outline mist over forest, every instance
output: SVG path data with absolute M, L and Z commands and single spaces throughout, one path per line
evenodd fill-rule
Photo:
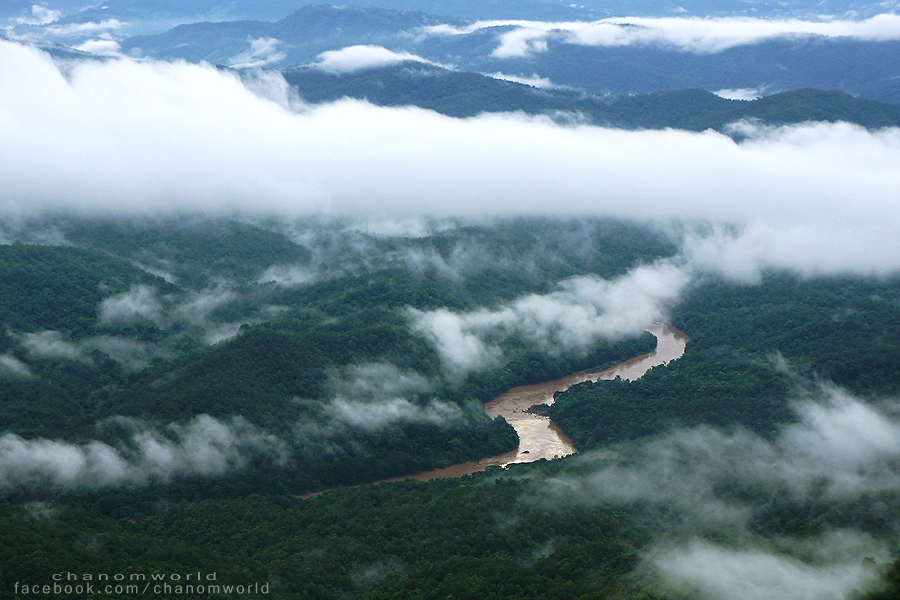
M 276 598 L 866 599 L 897 599 L 900 579 L 900 347 L 900 101 L 897 66 L 900 17 L 891 3 L 588 3 L 361 3 L 347 7 L 205 2 L 79 6 L 9 2 L 0 11 L 0 442 L 0 595 L 20 600 L 57 581 L 53 574 L 166 574 L 180 596 L 203 598 L 223 591 L 172 579 L 171 574 L 215 573 L 215 586 L 262 586 Z M 406 478 L 509 455 L 528 433 L 483 406 L 513 388 L 599 371 L 655 351 L 657 324 L 669 324 L 689 337 L 683 354 L 634 379 L 588 380 L 557 392 L 535 412 L 558 427 L 576 453 L 428 480 Z M 125 599 L 145 594 L 136 586 L 114 592 Z

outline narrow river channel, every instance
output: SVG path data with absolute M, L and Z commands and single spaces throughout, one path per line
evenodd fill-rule
M 664 365 L 681 357 L 689 340 L 687 335 L 668 324 L 655 324 L 646 330 L 657 337 L 657 346 L 653 352 L 629 360 L 606 370 L 595 372 L 580 372 L 561 379 L 536 385 L 516 387 L 501 395 L 483 406 L 490 417 L 502 416 L 514 427 L 521 441 L 517 449 L 503 454 L 445 468 L 389 478 L 382 481 L 400 481 L 411 479 L 423 481 L 452 477 L 459 477 L 485 470 L 489 467 L 563 457 L 578 452 L 564 432 L 546 416 L 527 412 L 535 404 L 553 404 L 555 392 L 565 390 L 573 385 L 587 381 L 622 379 L 637 380 L 653 367 Z M 297 496 L 301 498 L 309 498 L 323 492 L 316 492 Z
M 519 447 L 513 451 L 472 462 L 460 464 L 445 468 L 392 478 L 385 481 L 401 481 L 407 479 L 427 480 L 450 477 L 457 477 L 485 470 L 491 466 L 505 466 L 510 464 L 562 457 L 578 452 L 569 439 L 549 417 L 527 412 L 535 404 L 552 404 L 554 392 L 566 390 L 573 385 L 587 381 L 622 379 L 637 380 L 653 367 L 664 365 L 682 356 L 689 338 L 682 332 L 667 324 L 655 324 L 647 330 L 657 338 L 657 347 L 653 352 L 629 360 L 609 369 L 592 373 L 582 372 L 557 380 L 536 385 L 516 387 L 484 405 L 489 417 L 503 416 L 515 429 L 520 439 Z

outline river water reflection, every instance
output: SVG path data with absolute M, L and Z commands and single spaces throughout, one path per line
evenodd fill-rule
M 587 381 L 622 379 L 637 380 L 653 367 L 664 365 L 683 356 L 688 338 L 683 332 L 667 324 L 656 324 L 647 330 L 657 338 L 657 347 L 653 352 L 634 358 L 609 369 L 592 373 L 582 372 L 557 380 L 536 385 L 516 387 L 484 405 L 489 417 L 503 416 L 515 429 L 520 439 L 520 445 L 516 450 L 474 462 L 464 463 L 446 468 L 393 478 L 387 481 L 414 479 L 425 481 L 438 478 L 456 477 L 484 470 L 491 466 L 505 466 L 510 464 L 562 457 L 578 452 L 569 439 L 549 417 L 527 412 L 535 404 L 552 404 L 554 392 L 566 390 L 573 385 Z

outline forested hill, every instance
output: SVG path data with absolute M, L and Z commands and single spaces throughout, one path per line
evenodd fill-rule
M 503 420 L 491 421 L 478 404 L 513 386 L 550 380 L 581 369 L 603 367 L 652 350 L 653 336 L 597 339 L 579 350 L 576 336 L 558 350 L 542 320 L 549 313 L 554 330 L 586 328 L 604 301 L 634 305 L 653 265 L 677 260 L 675 244 L 656 227 L 603 219 L 420 222 L 416 235 L 397 235 L 396 225 L 302 220 L 264 225 L 212 220 L 59 220 L 3 225 L 0 253 L 0 498 L 0 598 L 27 598 L 59 573 L 161 574 L 176 584 L 182 573 L 214 573 L 221 585 L 266 584 L 271 598 L 340 599 L 446 598 L 675 600 L 724 597 L 674 587 L 658 556 L 683 556 L 693 564 L 737 565 L 742 582 L 760 571 L 748 557 L 761 556 L 767 570 L 812 573 L 776 598 L 827 597 L 790 593 L 836 572 L 869 569 L 854 594 L 829 597 L 896 599 L 896 585 L 877 596 L 863 595 L 879 577 L 896 584 L 899 495 L 895 473 L 900 315 L 900 279 L 807 278 L 771 271 L 751 286 L 705 277 L 669 309 L 673 323 L 692 336 L 685 356 L 635 382 L 607 381 L 574 387 L 559 396 L 551 412 L 582 453 L 454 479 L 346 487 L 304 500 L 299 494 L 471 461 L 516 447 L 516 434 Z M 433 323 L 459 338 L 490 343 L 494 351 L 464 371 L 454 372 Z M 210 589 L 177 592 L 167 597 L 208 598 Z M 147 597 L 126 587 L 121 598 Z
M 900 105 L 856 98 L 844 92 L 803 89 L 775 94 L 751 101 L 729 100 L 702 90 L 684 90 L 632 95 L 594 95 L 570 90 L 544 89 L 473 73 L 454 71 L 415 62 L 408 62 L 397 66 L 336 75 L 311 67 L 300 67 L 283 71 L 285 78 L 308 103 L 321 103 L 346 98 L 364 99 L 380 106 L 417 106 L 455 117 L 471 117 L 482 113 L 519 111 L 532 115 L 549 115 L 558 119 L 589 122 L 594 124 L 635 129 L 677 128 L 698 131 L 709 129 L 723 130 L 727 124 L 744 119 L 757 119 L 769 124 L 790 124 L 811 121 L 843 121 L 871 128 L 900 126 Z
M 284 223 L 271 227 L 215 219 L 135 220 L 61 218 L 0 233 L 14 241 L 53 240 L 58 246 L 15 243 L 0 248 L 0 433 L 71 442 L 93 438 L 128 447 L 137 435 L 178 435 L 206 424 L 256 439 L 255 431 L 293 458 L 273 471 L 253 468 L 254 487 L 301 493 L 453 465 L 515 448 L 515 431 L 474 408 L 510 387 L 556 378 L 578 370 L 611 364 L 652 349 L 652 336 L 597 343 L 588 350 L 549 355 L 525 340 L 512 338 L 497 346 L 505 360 L 475 370 L 464 379 L 445 374 L 436 348 L 414 326 L 414 311 L 473 311 L 524 295 L 550 292 L 561 278 L 595 273 L 611 278 L 638 264 L 672 254 L 672 244 L 654 228 L 610 221 L 555 222 L 527 219 L 484 225 L 456 223 L 432 235 L 408 239 L 363 233 L 344 223 Z M 388 421 L 360 423 L 355 414 L 384 409 Z M 0 459 L 0 493 L 18 485 L 5 483 Z M 468 258 L 474 247 L 485 259 Z

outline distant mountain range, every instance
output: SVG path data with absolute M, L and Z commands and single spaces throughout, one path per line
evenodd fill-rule
M 660 16 L 681 15 L 702 16 L 739 15 L 759 17 L 807 17 L 813 15 L 853 16 L 863 18 L 897 9 L 897 2 L 884 2 L 836 0 L 807 1 L 693 0 L 583 0 L 577 4 L 562 0 L 355 0 L 353 6 L 382 8 L 472 19 L 516 18 L 521 19 L 579 19 L 615 16 Z M 49 0 L 38 5 L 43 11 L 58 11 L 61 22 L 81 22 L 112 18 L 134 22 L 143 21 L 155 22 L 176 20 L 182 22 L 250 19 L 255 20 L 277 20 L 297 9 L 301 4 L 284 0 L 268 0 L 264 2 L 245 0 L 116 0 L 94 4 L 71 0 Z M 0 17 L 12 20 L 29 18 L 35 3 L 31 0 L 5 0 L 0 6 Z
M 253 21 L 209 22 L 181 25 L 161 34 L 133 37 L 122 42 L 123 53 L 168 60 L 205 61 L 223 66 L 285 68 L 316 62 L 322 53 L 360 45 L 378 46 L 396 53 L 405 53 L 439 65 L 451 65 L 455 70 L 488 74 L 503 73 L 594 93 L 631 94 L 697 88 L 712 91 L 727 89 L 751 89 L 759 95 L 804 88 L 837 89 L 855 96 L 887 102 L 900 102 L 900 41 L 870 39 L 842 36 L 800 35 L 771 36 L 713 51 L 664 43 L 630 43 L 618 45 L 591 45 L 573 42 L 568 35 L 537 32 L 514 25 L 473 25 L 463 20 L 387 9 L 316 6 L 303 8 L 276 22 Z M 631 35 L 637 25 L 607 24 L 619 35 Z
M 752 101 L 730 100 L 702 90 L 694 89 L 635 95 L 595 95 L 567 90 L 546 90 L 519 83 L 412 62 L 399 65 L 338 75 L 324 72 L 318 68 L 306 67 L 284 70 L 284 76 L 305 101 L 313 103 L 330 102 L 344 97 L 362 99 L 384 106 L 414 105 L 454 117 L 470 117 L 485 112 L 519 111 L 533 115 L 544 114 L 560 120 L 628 128 L 676 128 L 700 131 L 708 129 L 725 130 L 727 125 L 743 119 L 752 119 L 774 124 L 787 124 L 808 121 L 845 121 L 871 128 L 900 126 L 900 105 L 856 98 L 844 92 L 803 89 L 775 94 Z
M 161 34 L 148 36 L 137 36 L 122 42 L 122 51 L 129 54 L 164 59 L 183 59 L 193 62 L 206 61 L 212 64 L 230 65 L 246 61 L 250 56 L 269 66 L 283 67 L 311 62 L 322 52 L 362 44 L 373 44 L 400 51 L 410 47 L 411 32 L 426 27 L 444 24 L 463 25 L 464 21 L 431 16 L 424 13 L 349 7 L 312 6 L 298 10 L 285 18 L 275 22 L 253 21 L 205 22 L 181 25 Z M 268 52 L 261 50 L 254 55 L 250 54 L 253 40 L 269 40 Z
M 308 6 L 295 10 L 286 2 L 253 3 L 243 0 L 227 3 L 210 0 L 168 1 L 120 0 L 85 9 L 67 1 L 37 6 L 10 0 L 3 9 L 15 24 L 6 28 L 6 37 L 40 45 L 60 57 L 87 57 L 92 52 L 165 60 L 203 61 L 228 68 L 264 68 L 284 70 L 307 99 L 317 101 L 346 95 L 388 105 L 409 103 L 460 116 L 498 110 L 520 110 L 530 113 L 566 112 L 584 115 L 591 122 L 615 122 L 631 127 L 677 126 L 691 128 L 721 127 L 722 120 L 746 109 L 700 92 L 660 93 L 702 89 L 722 96 L 747 99 L 805 89 L 836 90 L 857 98 L 900 104 L 900 36 L 883 32 L 900 27 L 899 2 L 878 4 L 829 1 L 814 4 L 698 1 L 668 7 L 638 0 L 570 5 L 553 1 L 508 2 L 359 0 L 356 6 Z M 858 112 L 847 97 L 819 95 L 825 106 L 815 109 L 830 118 Z M 854 120 L 871 127 L 894 122 L 890 109 L 864 109 Z M 634 115 L 621 107 L 649 102 L 665 115 Z M 341 53 L 339 60 L 352 59 L 347 67 L 316 70 L 331 53 Z M 720 16 L 754 16 L 753 25 L 717 22 Z M 799 33 L 790 31 L 787 16 L 810 18 Z M 690 115 L 671 108 L 674 97 L 703 113 Z M 497 78 L 529 83 L 544 91 L 497 83 Z M 642 99 L 610 100 L 609 96 L 656 94 Z M 840 15 L 846 22 L 819 18 L 812 13 Z M 647 14 L 679 16 L 668 20 L 638 18 Z M 735 35 L 735 28 L 750 31 L 764 27 L 765 33 Z M 633 15 L 630 19 L 596 21 L 610 15 Z M 878 13 L 880 20 L 864 23 L 863 18 Z M 408 59 L 419 62 L 391 70 Z M 476 21 L 503 15 L 504 21 Z M 808 92 L 803 92 L 804 103 L 813 102 Z M 705 19 L 683 18 L 703 14 Z

